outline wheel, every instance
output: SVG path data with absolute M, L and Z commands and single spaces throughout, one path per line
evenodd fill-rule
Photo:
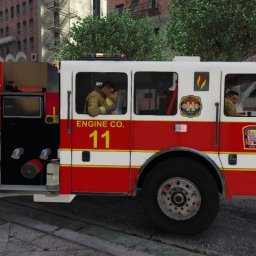
M 219 194 L 216 182 L 205 166 L 194 160 L 181 157 L 177 157 L 162 161 L 154 167 L 145 179 L 142 192 L 142 198 L 145 211 L 149 217 L 161 230 L 177 234 L 189 235 L 193 234 L 197 234 L 208 228 L 209 226 L 214 220 L 218 212 L 219 206 Z

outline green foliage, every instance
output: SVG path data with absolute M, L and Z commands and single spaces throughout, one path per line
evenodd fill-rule
M 74 59 L 78 60 L 83 58 L 86 53 L 97 53 L 101 52 L 106 53 L 125 53 L 127 60 L 160 60 L 164 59 L 163 51 L 162 50 L 166 44 L 165 36 L 161 34 L 156 35 L 153 25 L 148 17 L 146 17 L 139 19 L 133 19 L 130 12 L 126 11 L 121 14 L 116 12 L 112 12 L 105 17 L 101 18 L 96 18 L 89 16 L 84 19 L 80 18 L 76 24 L 71 28 L 70 39 L 63 39 L 59 45 L 59 50 L 56 55 L 61 59 Z
M 235 61 L 243 60 L 250 55 L 255 54 L 256 48 L 256 0 L 197 0 L 171 0 L 169 7 L 169 16 L 167 28 L 168 42 L 176 55 L 195 55 L 199 56 L 204 60 L 212 60 Z

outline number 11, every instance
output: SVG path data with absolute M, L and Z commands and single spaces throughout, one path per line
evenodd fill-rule
M 95 130 L 90 134 L 89 133 L 89 137 L 92 138 L 93 138 L 93 148 L 98 148 L 98 132 L 99 131 Z M 103 139 L 105 138 L 105 148 L 109 148 L 110 146 L 110 135 L 108 129 L 106 132 L 101 135 L 102 140 Z

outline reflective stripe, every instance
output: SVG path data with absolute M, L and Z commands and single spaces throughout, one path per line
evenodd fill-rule
M 130 150 L 124 151 L 125 150 L 120 151 L 116 150 L 112 151 L 105 151 L 97 150 L 98 151 L 90 150 L 85 150 L 90 152 L 90 162 L 83 162 L 82 159 L 82 150 L 72 150 L 72 165 L 92 165 L 99 166 L 97 165 L 108 166 L 128 166 L 130 162 L 132 167 L 140 167 L 153 155 L 158 151 L 145 152 L 147 151 L 132 151 L 130 156 Z M 71 150 L 65 149 L 67 150 L 60 150 L 60 161 L 62 165 L 71 164 Z M 210 157 L 216 162 L 218 161 L 218 154 L 206 154 Z M 220 164 L 217 165 L 221 168 Z M 131 156 L 131 161 L 129 160 Z
M 254 169 L 252 170 L 256 171 L 255 165 L 256 161 L 256 155 L 248 153 L 248 154 L 245 153 L 241 154 L 237 153 L 237 164 L 235 165 L 230 165 L 228 162 L 228 158 L 230 154 L 234 154 L 236 153 L 232 153 L 228 154 L 220 154 L 221 159 L 223 166 L 224 169 Z
M 131 161 L 129 161 L 130 157 L 130 150 L 125 151 L 125 150 L 120 151 L 116 150 L 111 151 L 97 150 L 96 151 L 90 150 L 90 162 L 82 162 L 82 150 L 73 150 L 72 153 L 72 164 L 75 165 L 93 166 L 91 165 L 100 166 L 98 165 L 107 166 L 128 166 L 130 162 L 131 167 L 140 167 L 153 155 L 158 151 L 153 151 L 149 152 L 145 151 L 131 151 Z M 256 162 L 256 155 L 250 154 L 237 154 L 238 160 L 236 165 L 228 165 L 228 155 L 230 154 L 224 153 L 220 154 L 222 161 L 222 165 L 220 162 L 219 157 L 217 153 L 211 153 L 209 152 L 205 154 L 212 159 L 217 165 L 220 169 L 229 170 L 229 169 L 236 170 L 245 170 L 256 171 L 256 168 L 254 168 L 254 164 L 252 164 Z M 60 161 L 62 165 L 71 165 L 71 149 L 66 149 L 64 150 L 60 150 Z

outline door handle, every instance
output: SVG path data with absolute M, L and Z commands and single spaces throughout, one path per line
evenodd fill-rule
M 67 91 L 67 133 L 70 134 L 71 132 L 71 91 Z
M 236 165 L 237 163 L 237 155 L 235 154 L 229 154 L 228 157 L 228 163 L 231 165 Z
M 90 160 L 90 151 L 83 151 L 82 154 L 82 161 L 85 162 L 89 162 Z
M 219 118 L 219 105 L 220 105 L 217 101 L 215 104 L 216 109 L 216 113 L 215 128 L 215 146 L 218 147 L 219 145 L 219 131 L 220 127 Z

